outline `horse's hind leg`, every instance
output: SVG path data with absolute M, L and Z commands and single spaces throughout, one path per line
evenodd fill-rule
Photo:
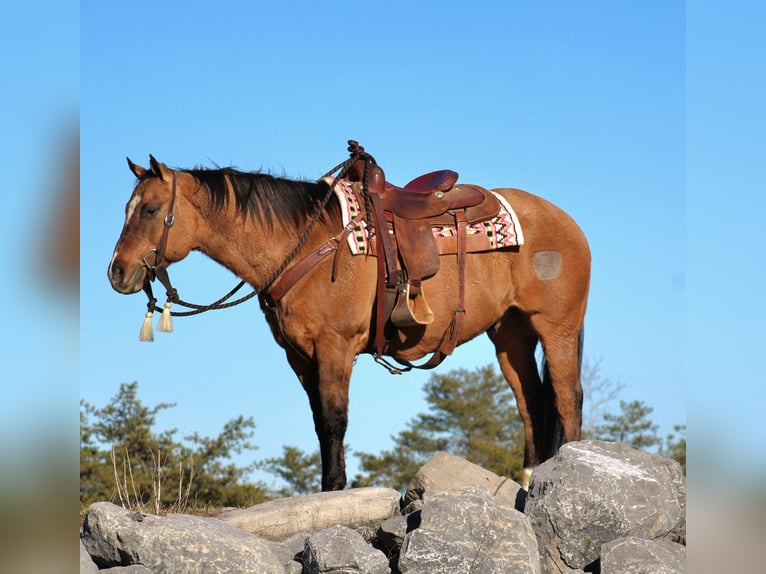
M 523 477 L 521 486 L 526 489 L 531 475 L 531 470 L 541 462 L 541 456 L 544 445 L 543 437 L 544 429 L 544 395 L 535 357 L 535 351 L 538 339 L 528 322 L 517 310 L 513 309 L 487 333 L 495 346 L 498 361 L 502 373 L 514 392 L 519 413 L 524 426 L 525 448 Z
M 540 453 L 544 461 L 554 455 L 562 443 L 580 440 L 582 428 L 582 404 L 583 396 L 580 377 L 582 354 L 582 324 L 570 325 L 566 323 L 556 323 L 548 320 L 540 315 L 535 315 L 531 319 L 533 325 L 540 338 L 545 356 L 545 363 L 543 385 L 547 394 L 553 396 L 547 400 L 547 413 L 545 417 L 544 445 Z

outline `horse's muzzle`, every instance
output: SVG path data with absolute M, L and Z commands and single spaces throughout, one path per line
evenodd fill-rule
M 130 274 L 119 262 L 113 261 L 108 270 L 108 278 L 114 290 L 123 294 L 132 294 L 141 290 L 143 285 L 147 269 L 142 265 L 137 266 L 134 271 Z

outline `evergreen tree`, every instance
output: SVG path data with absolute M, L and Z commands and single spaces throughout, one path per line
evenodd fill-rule
M 266 500 L 268 494 L 262 484 L 246 484 L 243 479 L 253 466 L 239 467 L 229 461 L 231 455 L 255 448 L 248 442 L 256 428 L 251 418 L 239 417 L 227 423 L 219 436 L 211 438 L 195 434 L 185 437 L 185 442 L 176 441 L 176 429 L 171 429 L 157 434 L 153 430 L 156 414 L 175 405 L 166 402 L 149 408 L 138 399 L 138 382 L 120 384 L 119 391 L 104 408 L 97 408 L 81 399 L 80 424 L 80 499 L 83 506 L 99 500 L 107 500 L 138 507 L 148 506 L 154 512 L 167 508 L 181 511 L 187 502 L 197 505 L 241 506 Z
M 608 413 L 604 415 L 605 424 L 596 427 L 596 438 L 625 443 L 636 449 L 645 450 L 661 445 L 661 440 L 657 434 L 658 427 L 647 417 L 654 411 L 651 407 L 638 400 L 630 402 L 620 401 L 620 414 Z
M 686 474 L 686 439 L 685 435 L 686 431 L 686 425 L 675 425 L 673 428 L 675 433 L 670 433 L 666 438 L 664 446 L 660 451 L 662 455 L 675 460 L 680 464 L 683 470 L 684 474 Z M 681 436 L 675 436 L 677 432 Z
M 308 494 L 318 491 L 321 487 L 321 457 L 318 450 L 309 456 L 299 448 L 292 446 L 283 446 L 283 453 L 282 457 L 269 458 L 259 463 L 258 467 L 282 479 L 288 485 L 278 491 L 278 495 L 283 497 Z

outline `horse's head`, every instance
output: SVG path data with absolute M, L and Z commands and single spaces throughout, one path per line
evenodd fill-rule
M 157 265 L 166 266 L 185 257 L 191 250 L 197 215 L 188 202 L 185 188 L 194 185 L 194 178 L 189 174 L 173 170 L 150 156 L 150 169 L 135 164 L 128 158 L 128 164 L 138 181 L 126 206 L 125 222 L 108 270 L 108 276 L 112 286 L 116 291 L 126 294 L 135 293 L 142 288 L 148 272 Z

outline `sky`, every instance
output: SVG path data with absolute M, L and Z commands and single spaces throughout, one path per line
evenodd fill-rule
M 426 171 L 447 168 L 460 172 L 461 180 L 489 187 L 519 187 L 546 198 L 568 211 L 584 230 L 593 252 L 592 285 L 586 321 L 586 358 L 601 361 L 602 374 L 625 386 L 621 399 L 645 401 L 662 436 L 686 421 L 686 385 L 684 356 L 685 228 L 685 13 L 683 3 L 572 3 L 478 2 L 469 10 L 459 3 L 409 2 L 326 4 L 287 1 L 280 3 L 238 3 L 223 11 L 206 3 L 135 3 L 129 17 L 118 4 L 82 2 L 80 42 L 81 234 L 80 395 L 93 405 L 104 406 L 124 382 L 139 381 L 139 398 L 147 405 L 170 401 L 178 406 L 158 415 L 158 426 L 215 436 L 229 420 L 241 414 L 255 418 L 256 458 L 278 456 L 286 443 L 312 453 L 317 445 L 307 399 L 271 335 L 256 301 L 225 311 L 175 321 L 175 333 L 156 335 L 154 344 L 140 343 L 137 336 L 145 308 L 144 295 L 124 296 L 111 290 L 105 275 L 134 181 L 124 158 L 147 165 L 149 153 L 171 166 L 228 165 L 297 178 L 316 178 L 347 157 L 346 140 L 357 139 L 378 159 L 390 181 L 403 183 Z M 430 371 L 393 376 L 365 356 L 359 358 L 352 379 L 348 444 L 355 450 L 378 453 L 425 405 L 422 389 Z M 233 275 L 202 256 L 194 256 L 170 268 L 174 284 L 185 300 L 207 302 L 217 298 L 238 282 Z M 490 342 L 484 337 L 462 347 L 433 373 L 495 363 Z

